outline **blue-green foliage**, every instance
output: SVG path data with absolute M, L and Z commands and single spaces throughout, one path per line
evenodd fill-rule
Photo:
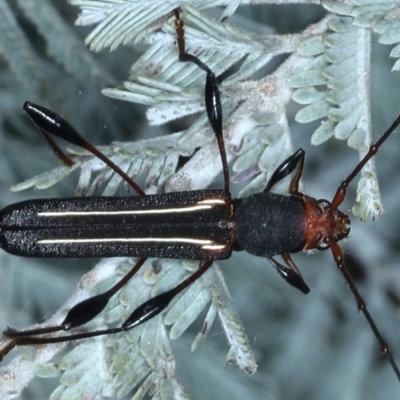
M 397 399 L 398 384 L 386 361 L 379 362 L 379 348 L 364 318 L 356 312 L 356 304 L 328 252 L 314 257 L 294 256 L 312 291 L 307 298 L 280 279 L 263 260 L 242 254 L 214 268 L 182 295 L 162 315 L 129 332 L 79 343 L 68 354 L 53 360 L 57 347 L 45 346 L 42 353 L 31 347 L 13 353 L 7 376 L 16 376 L 8 383 L 0 373 L 1 399 L 13 390 L 18 394 L 34 375 L 53 379 L 37 379 L 31 386 L 34 398 L 43 397 L 43 387 L 54 385 L 51 399 L 116 398 L 189 398 L 199 399 L 244 398 L 283 399 Z M 207 188 L 222 170 L 213 134 L 204 111 L 204 72 L 192 64 L 179 62 L 172 11 L 181 2 L 117 0 L 68 0 L 75 8 L 62 1 L 0 0 L 0 82 L 1 170 L 2 206 L 17 200 L 6 189 L 13 184 L 16 191 L 33 187 L 46 190 L 41 196 L 56 196 L 53 185 L 71 175 L 61 194 L 72 196 L 76 185 L 76 170 L 80 170 L 77 195 L 113 195 L 122 191 L 121 179 L 85 151 L 71 148 L 77 162 L 73 168 L 59 167 L 49 172 L 56 162 L 19 110 L 26 99 L 42 103 L 61 113 L 96 144 L 131 139 L 100 148 L 150 192 Z M 357 162 L 357 154 L 339 143 L 328 138 L 346 139 L 349 146 L 362 153 L 394 117 L 400 104 L 396 82 L 388 83 L 390 70 L 382 44 L 396 45 L 389 56 L 399 58 L 400 29 L 397 2 L 371 1 L 323 2 L 323 7 L 310 6 L 238 7 L 241 2 L 193 0 L 185 3 L 181 15 L 185 22 L 187 51 L 195 54 L 218 75 L 237 67 L 221 84 L 224 116 L 224 135 L 235 182 L 242 183 L 240 197 L 262 190 L 275 167 L 302 144 L 314 169 L 306 169 L 305 186 L 308 194 L 331 199 L 339 183 Z M 49 323 L 62 321 L 65 311 L 81 299 L 108 289 L 132 267 L 134 261 L 126 258 L 101 261 L 81 282 L 74 294 L 70 270 L 82 276 L 82 271 L 62 262 L 60 268 L 44 272 L 31 262 L 0 253 L 0 291 L 4 324 L 21 328 L 50 315 L 72 294 Z M 397 138 L 392 136 L 382 149 L 384 194 L 389 222 L 354 228 L 351 240 L 354 270 L 364 276 L 357 281 L 373 315 L 391 345 L 399 363 L 398 308 L 387 292 L 399 293 L 400 269 L 397 261 L 398 209 Z M 198 267 L 198 262 L 151 259 L 109 305 L 106 312 L 87 325 L 87 329 L 100 329 L 126 319 L 133 309 L 151 297 L 175 286 Z M 359 179 L 355 211 L 363 220 L 382 212 L 376 170 L 371 164 Z M 30 303 L 32 298 L 39 304 L 31 307 L 34 317 L 16 314 Z M 193 156 L 176 174 L 180 156 Z M 157 126 L 156 139 L 148 139 L 149 124 Z M 173 122 L 173 134 L 163 135 L 167 122 Z M 277 186 L 278 192 L 287 193 L 288 180 Z M 90 26 L 83 31 L 73 26 L 74 19 L 79 25 Z M 92 54 L 83 44 L 85 35 L 88 48 L 102 55 Z M 228 5 L 222 12 L 211 7 Z M 23 199 L 38 195 L 24 192 Z M 100 96 L 99 89 L 114 100 Z M 137 110 L 132 103 L 146 105 Z M 400 69 L 398 60 L 392 70 Z M 302 124 L 290 125 L 293 119 Z M 212 337 L 199 348 L 207 336 Z

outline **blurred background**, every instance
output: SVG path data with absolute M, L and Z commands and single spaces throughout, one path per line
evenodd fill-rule
M 284 282 L 266 261 L 246 254 L 237 254 L 220 265 L 254 351 L 259 368 L 257 373 L 251 376 L 231 365 L 225 368 L 225 360 L 228 349 L 222 328 L 217 324 L 203 346 L 194 355 L 190 351 L 191 342 L 201 328 L 202 320 L 198 321 L 179 339 L 173 342 L 179 378 L 188 392 L 195 399 L 353 399 L 397 399 L 400 387 L 388 363 L 380 354 L 379 347 L 364 317 L 358 313 L 355 302 L 328 250 L 313 256 L 297 255 L 293 256 L 312 292 L 306 297 Z M 128 75 L 129 68 L 147 47 L 126 45 L 111 53 L 91 54 L 82 43 L 91 29 L 73 26 L 79 10 L 62 0 L 53 0 L 47 9 L 49 18 L 59 18 L 62 35 L 54 45 L 76 47 L 76 53 L 65 55 L 65 60 L 54 57 L 42 35 L 27 17 L 29 1 L 3 1 L 0 10 L 0 34 L 8 45 L 0 50 L 0 207 L 22 200 L 38 197 L 73 196 L 78 174 L 73 175 L 45 191 L 31 190 L 15 193 L 8 190 L 12 185 L 57 166 L 59 162 L 22 111 L 23 101 L 30 100 L 50 107 L 68 119 L 93 144 L 107 144 L 114 140 L 127 141 L 167 134 L 184 128 L 177 123 L 164 127 L 147 127 L 144 107 L 112 100 L 100 95 L 103 87 L 117 87 Z M 351 237 L 343 246 L 346 253 L 346 263 L 376 322 L 391 346 L 396 360 L 400 363 L 399 319 L 400 289 L 400 261 L 399 256 L 400 142 L 396 132 L 375 158 L 385 213 L 374 222 L 361 223 L 353 216 Z M 71 261 L 22 259 L 0 252 L 0 330 L 9 326 L 21 328 L 49 317 L 70 295 L 83 273 L 95 265 L 96 260 Z M 313 197 L 331 199 L 341 181 L 358 162 L 358 155 L 343 142 L 331 140 L 316 148 L 310 144 L 310 134 L 317 124 L 300 124 L 292 122 L 294 146 L 306 149 L 306 163 L 302 181 L 305 192 Z M 394 60 L 389 59 L 390 47 L 378 44 L 375 36 L 372 51 L 372 101 L 374 134 L 376 139 L 400 113 L 399 74 L 390 72 Z M 295 33 L 320 20 L 325 12 L 321 7 L 300 5 L 280 6 L 241 7 L 234 18 L 251 29 L 253 24 L 263 24 L 277 33 Z M 24 392 L 22 399 L 45 399 L 57 386 L 57 380 L 36 378 Z M 341 210 L 351 210 L 355 194 L 354 184 Z M 289 116 L 294 116 L 299 105 L 291 104 Z M 10 31 L 10 20 L 15 24 Z

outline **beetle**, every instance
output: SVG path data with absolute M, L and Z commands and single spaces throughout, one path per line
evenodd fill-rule
M 4 337 L 10 339 L 0 351 L 0 359 L 16 346 L 61 342 L 126 331 L 140 325 L 162 312 L 176 295 L 183 291 L 209 269 L 214 260 L 229 258 L 232 252 L 245 250 L 252 254 L 266 258 L 287 282 L 306 294 L 310 291 L 289 254 L 312 249 L 326 250 L 330 247 L 336 263 L 346 280 L 357 302 L 358 308 L 362 311 L 399 380 L 400 372 L 388 347 L 376 325 L 344 264 L 344 255 L 337 241 L 347 238 L 350 232 L 350 218 L 338 209 L 345 198 L 347 187 L 400 123 L 400 115 L 342 183 L 331 201 L 315 199 L 300 192 L 299 185 L 304 163 L 305 151 L 300 149 L 278 166 L 262 192 L 243 199 L 232 199 L 229 190 L 229 175 L 222 130 L 222 115 L 218 79 L 198 58 L 185 52 L 182 20 L 176 11 L 176 23 L 180 60 L 193 62 L 206 71 L 205 100 L 209 121 L 216 136 L 224 173 L 224 189 L 181 192 L 152 195 L 146 195 L 130 177 L 81 136 L 67 121 L 47 108 L 28 102 L 24 104 L 24 109 L 42 132 L 52 148 L 64 163 L 69 163 L 68 157 L 52 142 L 51 134 L 92 152 L 126 180 L 140 196 L 115 198 L 99 197 L 31 200 L 10 205 L 0 212 L 0 247 L 12 254 L 35 257 L 94 257 L 137 256 L 141 257 L 131 271 L 119 282 L 106 292 L 83 301 L 72 308 L 61 325 L 18 332 L 10 328 L 3 333 Z M 147 257 L 160 257 L 205 260 L 200 268 L 174 288 L 149 300 L 134 310 L 130 317 L 119 327 L 55 337 L 42 337 L 41 335 L 76 328 L 90 321 L 103 310 L 112 296 L 140 269 Z M 270 192 L 273 185 L 293 173 L 287 197 Z M 286 265 L 276 262 L 275 255 L 281 255 Z

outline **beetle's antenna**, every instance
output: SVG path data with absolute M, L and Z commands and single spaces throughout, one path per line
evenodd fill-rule
M 400 114 L 397 118 L 387 130 L 375 144 L 371 145 L 368 151 L 364 157 L 357 165 L 354 169 L 345 180 L 343 180 L 336 193 L 332 201 L 332 209 L 336 210 L 344 200 L 346 195 L 347 189 L 348 186 L 355 177 L 362 169 L 365 165 L 377 152 L 380 147 L 393 132 L 397 127 L 400 123 Z

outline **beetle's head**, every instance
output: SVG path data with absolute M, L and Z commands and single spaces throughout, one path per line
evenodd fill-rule
M 329 248 L 332 241 L 337 242 L 348 237 L 350 232 L 350 220 L 348 215 L 337 209 L 332 209 L 332 204 L 328 201 L 324 199 L 317 200 L 309 197 L 304 197 L 306 208 L 307 231 L 306 238 L 306 243 L 303 250 L 317 249 L 322 250 Z

